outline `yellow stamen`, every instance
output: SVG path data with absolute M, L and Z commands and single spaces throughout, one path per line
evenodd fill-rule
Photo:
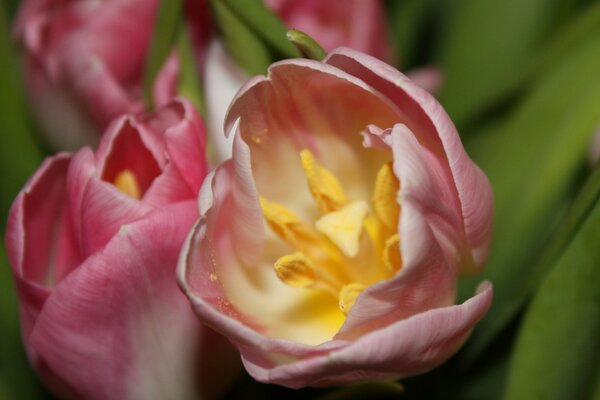
M 276 261 L 274 265 L 275 272 L 280 280 L 290 286 L 301 288 L 307 288 L 313 286 L 316 280 L 316 274 L 311 262 L 304 254 L 299 252 L 292 254 L 283 256 Z
M 141 191 L 137 180 L 133 172 L 128 169 L 124 169 L 115 176 L 114 182 L 114 186 L 124 193 L 136 199 L 141 199 Z
M 355 302 L 357 298 L 360 294 L 366 287 L 358 283 L 352 283 L 347 285 L 346 285 L 340 290 L 339 295 L 339 307 L 342 312 L 346 315 L 349 313 Z
M 292 211 L 280 204 L 268 201 L 260 196 L 260 202 L 265 219 L 271 228 L 278 236 L 289 244 L 294 247 L 302 248 L 308 245 L 313 245 L 317 246 L 323 241 L 317 232 L 316 232 L 309 226 L 301 221 Z
M 397 195 L 399 188 L 399 183 L 393 171 L 390 163 L 385 163 L 378 172 L 376 178 L 374 192 L 372 200 L 375 212 L 386 228 L 394 231 L 397 230 L 400 209 L 397 200 Z
M 305 288 L 322 289 L 336 295 L 341 285 L 336 279 L 328 275 L 326 271 L 317 269 L 309 259 L 302 252 L 298 252 L 281 257 L 275 262 L 274 267 L 276 274 L 281 281 L 290 286 L 300 288 Z
M 363 228 L 364 221 L 369 209 L 366 201 L 357 201 L 351 203 L 337 211 L 331 212 L 325 215 L 318 220 L 315 225 L 318 231 L 326 235 L 347 257 L 354 257 L 358 254 L 359 248 L 359 241 Z
M 320 165 L 313 155 L 309 150 L 305 149 L 300 152 L 302 166 L 305 172 L 307 179 L 309 188 L 320 210 L 325 213 L 337 210 L 343 206 L 347 202 L 345 194 L 340 183 L 332 173 Z
M 400 234 L 396 233 L 386 240 L 385 247 L 383 253 L 383 262 L 386 268 L 391 271 L 394 272 L 398 271 L 402 266 L 402 260 L 400 252 L 400 244 L 399 235 Z

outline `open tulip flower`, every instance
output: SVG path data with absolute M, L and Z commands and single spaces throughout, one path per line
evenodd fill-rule
M 271 65 L 267 76 L 254 77 L 240 90 L 230 107 L 225 130 L 235 134 L 232 159 L 222 163 L 204 182 L 199 199 L 200 216 L 182 249 L 177 279 L 201 320 L 228 337 L 240 350 L 245 367 L 255 379 L 294 388 L 403 377 L 425 372 L 449 358 L 461 345 L 490 306 L 493 291 L 488 281 L 481 284 L 474 298 L 455 306 L 457 276 L 479 272 L 487 256 L 490 244 L 493 212 L 492 191 L 485 175 L 466 155 L 452 121 L 433 97 L 389 65 L 357 51 L 339 47 L 322 62 L 302 59 L 285 60 Z
M 235 353 L 224 339 L 199 324 L 175 281 L 175 269 L 181 244 L 197 215 L 196 194 L 206 173 L 204 153 L 204 127 L 197 113 L 187 101 L 175 100 L 153 113 L 137 116 L 125 116 L 113 122 L 95 152 L 86 147 L 74 154 L 61 153 L 46 160 L 17 197 L 10 212 L 6 241 L 20 302 L 23 341 L 32 364 L 44 380 L 58 393 L 88 399 L 195 399 L 200 392 L 213 396 L 222 389 L 224 381 L 236 371 Z

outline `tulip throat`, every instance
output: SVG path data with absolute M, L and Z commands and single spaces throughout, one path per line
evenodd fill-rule
M 274 264 L 274 271 L 282 282 L 294 288 L 324 291 L 335 297 L 343 314 L 347 315 L 364 289 L 380 280 L 390 278 L 401 269 L 400 239 L 397 228 L 400 212 L 397 197 L 399 183 L 394 174 L 390 163 L 383 164 L 376 177 L 371 199 L 349 199 L 337 177 L 318 162 L 311 152 L 307 149 L 300 151 L 300 162 L 304 171 L 310 193 L 321 216 L 311 223 L 305 222 L 292 211 L 283 205 L 260 197 L 260 204 L 267 224 L 278 238 L 294 249 L 294 253 L 282 255 Z
M 135 175 L 130 169 L 125 169 L 116 174 L 113 182 L 114 186 L 118 188 L 122 192 L 136 199 L 141 199 L 141 191 L 139 183 Z

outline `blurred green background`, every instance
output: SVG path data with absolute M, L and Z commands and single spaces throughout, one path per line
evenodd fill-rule
M 486 278 L 494 282 L 495 296 L 491 310 L 475 330 L 467 345 L 445 365 L 427 374 L 402 381 L 405 399 L 600 399 L 600 171 L 588 161 L 591 140 L 600 125 L 600 2 L 587 0 L 387 0 L 386 4 L 390 34 L 395 45 L 397 67 L 403 71 L 423 65 L 436 65 L 443 74 L 443 85 L 437 97 L 456 123 L 469 154 L 488 175 L 494 188 L 496 207 L 495 237 L 491 258 L 483 275 L 461 281 L 460 300 L 470 297 L 477 283 Z M 48 152 L 40 142 L 24 100 L 18 54 L 9 34 L 18 0 L 3 0 L 0 6 L 0 199 L 3 233 L 9 206 L 19 189 Z M 271 14 L 266 13 L 258 0 L 215 0 L 211 2 L 219 29 L 233 57 L 250 73 L 261 73 L 271 61 L 298 54 L 285 38 L 283 25 Z M 19 335 L 17 301 L 3 247 L 0 272 L 0 399 L 37 399 L 50 398 L 35 378 L 26 361 Z M 244 375 L 230 392 L 229 398 L 271 397 L 340 399 L 365 398 L 397 398 L 400 388 L 396 383 L 370 384 L 343 389 L 293 391 L 257 383 Z M 176 37 L 177 19 L 167 17 L 179 2 L 162 1 L 166 17 L 157 23 L 156 44 L 148 63 L 150 85 L 156 65 L 160 65 Z

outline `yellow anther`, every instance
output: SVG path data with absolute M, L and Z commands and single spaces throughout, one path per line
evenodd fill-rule
M 274 267 L 276 274 L 281 281 L 290 286 L 298 288 L 307 288 L 324 290 L 329 292 L 335 296 L 337 296 L 339 289 L 342 285 L 340 281 L 331 275 L 324 269 L 320 269 L 316 268 L 309 258 L 300 252 L 281 257 L 275 262 Z
M 386 268 L 391 271 L 394 272 L 398 271 L 402 266 L 402 260 L 400 250 L 400 245 L 399 234 L 397 233 L 387 239 L 385 245 L 383 253 L 383 262 Z
M 128 169 L 124 169 L 115 176 L 114 182 L 114 186 L 124 193 L 134 198 L 139 199 L 141 198 L 141 190 L 139 186 L 138 182 L 133 172 Z
M 315 271 L 310 260 L 303 254 L 299 252 L 292 254 L 283 256 L 276 261 L 274 265 L 275 272 L 280 280 L 290 286 L 301 288 L 307 288 L 315 285 L 316 277 Z
M 275 234 L 292 246 L 302 248 L 307 245 L 317 246 L 323 241 L 317 232 L 316 232 L 309 226 L 301 221 L 292 211 L 280 204 L 268 201 L 260 196 L 260 202 L 265 219 Z
M 347 202 L 345 194 L 340 183 L 332 173 L 320 165 L 313 155 L 309 150 L 305 149 L 300 152 L 302 166 L 305 172 L 307 179 L 309 188 L 320 210 L 325 213 L 337 210 L 343 206 Z
M 397 200 L 397 195 L 399 188 L 399 182 L 394 173 L 390 163 L 385 163 L 378 172 L 376 178 L 374 192 L 372 200 L 375 212 L 386 228 L 396 231 L 397 228 L 400 210 Z
M 348 257 L 354 257 L 358 254 L 359 248 L 359 241 L 363 228 L 364 221 L 369 209 L 368 204 L 364 201 L 357 201 L 349 204 L 337 211 L 331 212 L 325 215 L 318 220 L 315 225 L 318 231 L 322 233 L 326 236 Z
M 340 290 L 338 298 L 339 300 L 339 307 L 342 312 L 346 315 L 349 313 L 355 302 L 357 298 L 362 292 L 366 287 L 358 283 L 352 283 L 347 285 L 346 285 Z

